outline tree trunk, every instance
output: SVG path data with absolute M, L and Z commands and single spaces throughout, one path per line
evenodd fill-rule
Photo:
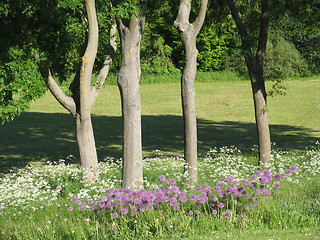
M 122 188 L 139 189 L 143 188 L 143 177 L 142 154 L 141 120 L 141 106 L 139 90 L 139 82 L 141 73 L 140 64 L 140 42 L 141 42 L 144 25 L 146 8 L 145 4 L 143 4 L 140 18 L 131 18 L 130 21 L 118 19 L 118 26 L 120 35 L 122 51 L 122 62 L 118 77 L 118 84 L 121 96 L 122 108 L 123 134 L 123 153 L 122 176 Z
M 245 26 L 241 19 L 237 8 L 233 0 L 227 0 L 227 3 L 230 9 L 233 18 L 236 24 L 242 40 L 242 47 L 251 82 L 254 104 L 258 140 L 259 150 L 259 157 L 260 167 L 265 170 L 266 164 L 270 162 L 271 146 L 270 134 L 267 116 L 267 97 L 263 73 L 263 67 L 266 50 L 269 19 L 270 14 L 268 0 L 261 0 L 261 20 L 258 45 L 257 51 L 255 56 L 253 56 L 251 49 L 250 39 Z
M 174 23 L 174 25 L 179 32 L 184 48 L 184 66 L 181 79 L 181 93 L 184 124 L 184 156 L 185 160 L 184 179 L 185 184 L 192 188 L 197 185 L 197 123 L 196 118 L 195 95 L 195 89 L 194 84 L 197 68 L 197 61 L 198 51 L 196 47 L 196 38 L 203 24 L 205 16 L 208 0 L 202 0 L 201 2 L 199 14 L 193 24 L 189 23 L 189 19 L 191 8 L 191 0 L 181 0 L 177 18 Z
M 195 91 L 194 82 L 196 73 L 197 59 L 198 52 L 196 46 L 196 40 L 194 36 L 185 37 L 189 33 L 185 33 L 183 39 L 185 50 L 184 66 L 181 79 L 181 92 L 183 113 L 184 125 L 184 148 L 185 168 L 184 172 L 185 180 L 184 182 L 192 187 L 194 187 L 197 183 L 197 123 L 196 118 L 195 95 Z

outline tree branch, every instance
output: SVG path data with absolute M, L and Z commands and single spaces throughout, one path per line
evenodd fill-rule
M 203 24 L 205 19 L 206 13 L 208 2 L 208 0 L 201 0 L 201 3 L 199 13 L 196 19 L 193 24 L 194 26 L 194 32 L 195 30 L 196 34 L 198 34 Z
M 114 59 L 117 47 L 117 26 L 115 22 L 111 27 L 110 32 L 110 43 L 108 53 L 103 64 L 103 66 L 100 71 L 96 82 L 93 86 L 91 90 L 91 106 L 92 106 L 96 99 L 102 87 L 109 72 L 111 66 Z
M 65 94 L 58 85 L 52 76 L 49 68 L 46 68 L 41 65 L 43 65 L 38 54 L 37 56 L 36 54 L 35 59 L 40 70 L 42 77 L 45 79 L 49 89 L 52 94 L 61 105 L 66 109 L 73 115 L 77 114 L 76 113 L 76 106 L 74 100 L 70 97 Z
M 231 14 L 236 24 L 242 40 L 242 47 L 246 52 L 246 56 L 244 57 L 248 57 L 248 56 L 252 57 L 251 47 L 250 45 L 249 36 L 247 32 L 246 28 L 241 19 L 237 8 L 233 0 L 227 0 L 227 3 L 231 12 Z
M 257 51 L 256 55 L 258 62 L 260 66 L 263 66 L 264 57 L 266 52 L 267 41 L 268 37 L 268 29 L 270 13 L 269 7 L 268 0 L 262 0 L 261 3 L 261 22 L 259 35 L 259 39 Z

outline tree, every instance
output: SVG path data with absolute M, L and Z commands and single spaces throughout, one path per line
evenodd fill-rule
M 181 0 L 178 14 L 174 24 L 179 32 L 184 48 L 184 65 L 181 80 L 181 92 L 183 113 L 184 125 L 184 145 L 185 171 L 184 169 L 185 182 L 192 187 L 196 185 L 197 181 L 197 128 L 195 102 L 195 90 L 194 83 L 197 67 L 197 59 L 198 51 L 196 45 L 196 38 L 204 22 L 208 0 L 201 0 L 201 4 L 198 16 L 193 23 L 189 22 L 191 7 L 191 0 Z
M 115 25 L 111 28 L 110 33 L 111 38 L 110 43 L 110 54 L 106 58 L 103 66 L 95 83 L 92 88 L 90 87 L 91 83 L 93 67 L 97 52 L 98 44 L 98 24 L 95 6 L 95 0 L 86 0 L 85 2 L 88 20 L 88 39 L 85 51 L 81 59 L 81 62 L 79 70 L 70 86 L 72 94 L 70 97 L 66 95 L 55 81 L 49 69 L 44 67 L 40 59 L 39 55 L 36 56 L 42 75 L 46 80 L 49 89 L 58 102 L 72 114 L 75 122 L 77 141 L 79 149 L 81 165 L 83 169 L 83 174 L 84 180 L 88 185 L 98 180 L 99 175 L 98 168 L 98 163 L 94 137 L 91 119 L 91 108 L 104 82 L 110 68 L 116 48 L 116 29 Z
M 265 58 L 268 35 L 269 16 L 270 16 L 268 0 L 261 0 L 261 10 L 260 27 L 257 50 L 254 56 L 252 52 L 252 46 L 248 32 L 239 14 L 239 12 L 233 0 L 226 0 L 241 37 L 242 43 L 243 56 L 244 56 L 251 82 L 254 103 L 255 115 L 259 147 L 259 159 L 261 167 L 264 168 L 266 164 L 270 162 L 271 146 L 270 134 L 267 116 L 267 95 L 265 85 L 263 70 L 264 58 Z
M 132 5 L 132 3 L 128 6 L 135 6 L 131 12 L 125 9 L 127 2 L 125 1 L 119 1 L 115 6 L 119 12 L 123 12 L 125 14 L 118 14 L 117 20 L 118 30 L 120 35 L 121 45 L 121 67 L 118 76 L 118 84 L 121 96 L 123 129 L 123 155 L 122 178 L 122 188 L 139 189 L 143 187 L 142 147 L 141 128 L 141 106 L 139 90 L 139 82 L 141 73 L 140 64 L 140 45 L 144 28 L 146 13 L 146 2 L 141 2 L 137 5 Z M 137 9 L 140 12 L 137 14 Z
M 34 18 L 35 12 L 32 8 L 27 8 L 28 3 L 24 1 L 11 1 L 5 0 L 0 2 L 0 30 L 3 37 L 0 38 L 0 123 L 3 124 L 7 121 L 13 120 L 15 116 L 19 115 L 24 111 L 28 109 L 31 102 L 35 99 L 40 97 L 45 91 L 45 85 L 41 79 L 39 72 L 37 70 L 37 66 L 33 58 L 32 53 L 38 47 L 34 44 L 35 40 L 35 16 Z M 33 28 L 29 28 L 32 24 Z

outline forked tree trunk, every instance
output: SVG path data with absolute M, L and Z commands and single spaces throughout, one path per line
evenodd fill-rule
M 264 59 L 266 51 L 269 19 L 270 14 L 268 0 L 261 0 L 261 20 L 257 52 L 255 56 L 253 56 L 249 38 L 246 28 L 241 19 L 237 8 L 233 0 L 227 0 L 227 3 L 242 39 L 242 47 L 251 82 L 254 103 L 255 115 L 259 148 L 259 157 L 260 167 L 265 170 L 266 164 L 270 162 L 271 146 L 270 134 L 267 116 L 267 94 L 266 94 L 263 70 Z
M 196 118 L 195 95 L 195 89 L 194 84 L 197 68 L 197 61 L 198 51 L 196 47 L 196 38 L 203 24 L 205 16 L 208 0 L 202 0 L 201 3 L 199 14 L 194 23 L 189 23 L 189 19 L 191 8 L 191 0 L 181 0 L 177 18 L 174 23 L 174 25 L 179 32 L 184 48 L 184 66 L 181 79 L 181 93 L 184 124 L 184 157 L 185 161 L 184 178 L 184 183 L 193 188 L 197 183 L 197 123 Z
M 51 74 L 49 69 L 44 69 L 38 56 L 35 57 L 38 62 L 41 72 L 46 81 L 51 92 L 58 102 L 72 114 L 75 121 L 77 141 L 79 149 L 81 165 L 83 169 L 83 177 L 86 184 L 91 184 L 98 180 L 99 175 L 98 168 L 98 162 L 93 131 L 91 119 L 91 108 L 95 100 L 99 93 L 108 73 L 117 47 L 116 38 L 116 28 L 114 24 L 110 31 L 110 46 L 109 50 L 110 54 L 108 55 L 100 72 L 97 80 L 92 89 L 90 86 L 93 67 L 97 51 L 98 41 L 98 26 L 94 0 L 85 0 L 89 27 L 88 41 L 86 49 L 82 59 L 80 71 L 76 75 L 70 87 L 73 94 L 72 97 L 67 96 L 56 83 Z
M 118 19 L 118 26 L 120 35 L 122 52 L 122 58 L 121 67 L 118 76 L 118 84 L 121 96 L 122 108 L 123 132 L 123 153 L 122 176 L 122 188 L 139 189 L 143 188 L 143 177 L 142 154 L 141 120 L 141 106 L 139 90 L 139 82 L 141 73 L 140 64 L 140 45 L 145 21 L 146 5 L 143 3 L 140 18 L 130 18 L 130 20 L 124 20 Z

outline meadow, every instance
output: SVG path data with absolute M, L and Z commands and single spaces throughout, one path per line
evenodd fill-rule
M 241 79 L 234 81 L 217 81 L 201 75 L 196 84 L 196 96 L 199 143 L 199 186 L 193 191 L 185 191 L 182 183 L 183 159 L 183 127 L 179 84 L 174 81 L 158 84 L 152 79 L 141 85 L 142 119 L 145 191 L 135 192 L 120 190 L 121 182 L 121 106 L 118 87 L 110 83 L 104 87 L 92 110 L 96 141 L 100 164 L 101 182 L 86 187 L 81 180 L 81 172 L 77 159 L 77 149 L 72 118 L 48 93 L 32 104 L 30 110 L 11 122 L 1 126 L 0 147 L 1 168 L 0 189 L 0 239 L 232 239 L 320 239 L 320 94 L 320 80 L 292 80 L 283 82 L 287 94 L 268 98 L 268 116 L 273 144 L 272 161 L 267 173 L 259 173 L 252 96 L 250 83 Z M 273 84 L 268 82 L 268 89 Z

